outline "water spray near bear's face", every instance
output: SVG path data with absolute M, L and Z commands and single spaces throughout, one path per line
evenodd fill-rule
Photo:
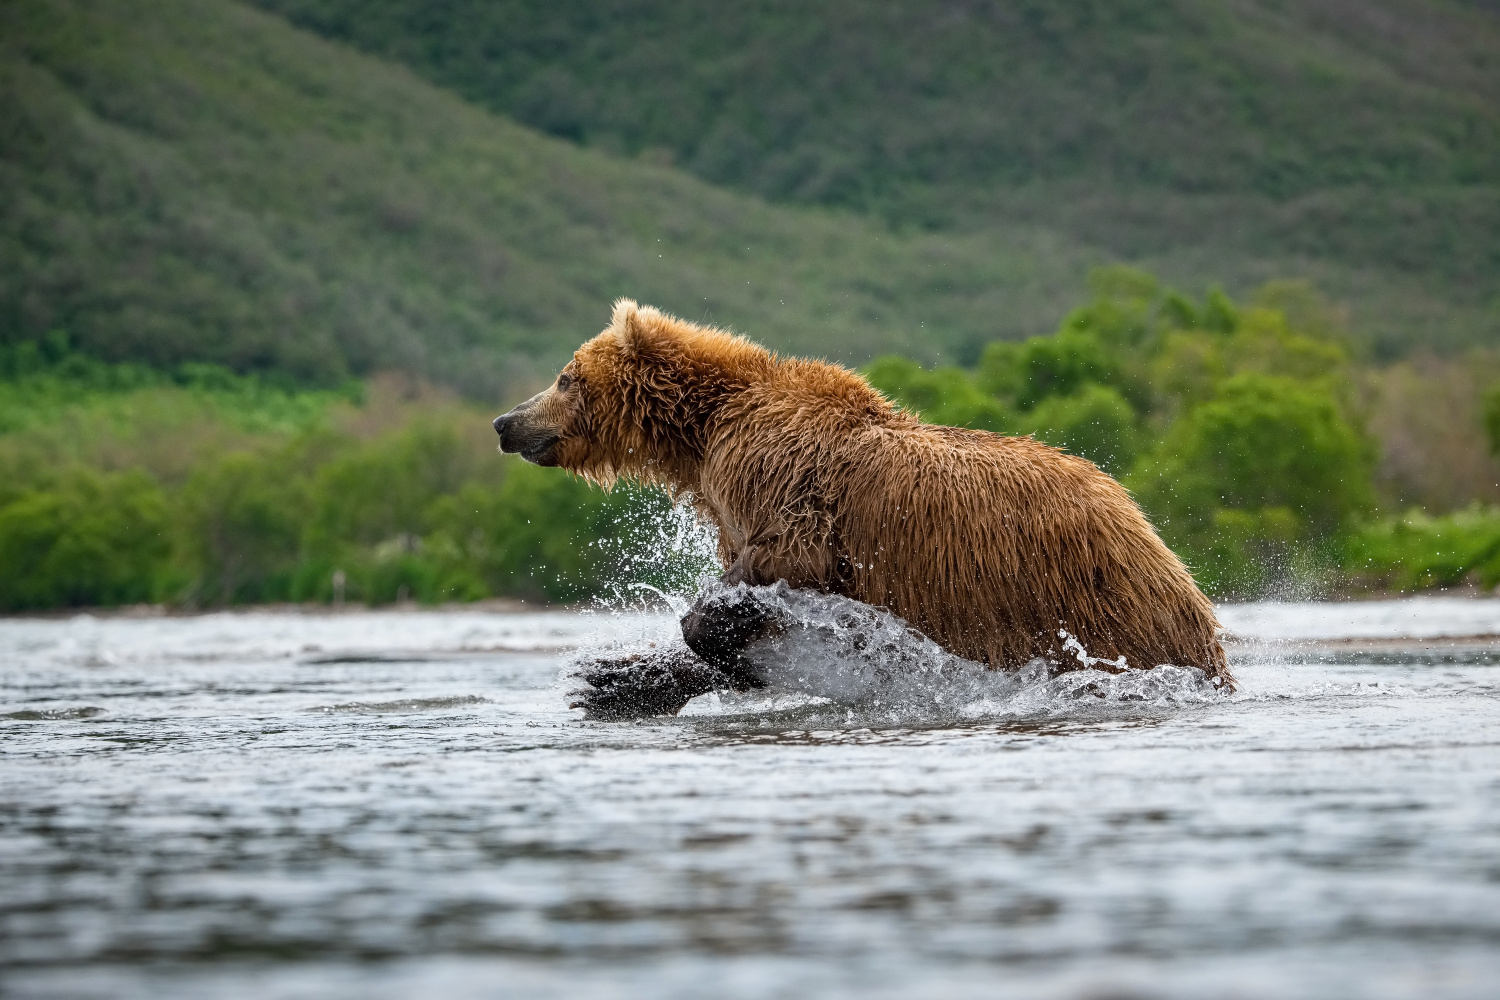
M 700 515 L 717 526 L 725 583 L 753 587 L 778 583 L 840 595 L 889 611 L 960 658 L 1012 669 L 1041 658 L 1063 670 L 1079 662 L 1059 636 L 1083 645 L 1094 660 L 1145 669 L 1161 664 L 1196 667 L 1226 687 L 1232 685 L 1211 605 L 1121 486 L 1090 463 L 1033 440 L 928 424 L 891 404 L 854 372 L 824 362 L 780 358 L 742 338 L 620 299 L 607 329 L 581 347 L 552 387 L 494 421 L 503 449 L 540 464 L 555 465 L 605 485 L 628 476 L 689 497 Z M 683 621 L 687 644 L 732 679 L 741 662 L 736 646 L 776 632 L 774 616 L 746 610 L 745 602 L 701 601 Z

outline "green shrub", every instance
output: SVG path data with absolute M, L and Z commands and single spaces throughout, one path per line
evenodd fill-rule
M 1353 532 L 1344 549 L 1343 567 L 1357 586 L 1403 591 L 1459 585 L 1470 579 L 1488 589 L 1500 583 L 1500 508 L 1476 506 L 1436 518 L 1417 511 L 1376 521 Z
M 1163 291 L 1157 279 L 1150 273 L 1124 265 L 1096 267 L 1087 277 L 1091 298 L 1088 303 L 1071 311 L 1064 319 L 1059 329 L 1092 333 L 1100 342 L 1118 350 L 1148 350 L 1162 319 L 1158 305 Z M 1196 317 L 1197 313 L 1183 296 L 1174 294 L 1168 296 L 1187 306 L 1189 314 Z
M 894 402 L 917 413 L 928 423 L 975 428 L 1001 432 L 1014 431 L 1015 417 L 1004 404 L 979 389 L 966 371 L 948 366 L 927 371 L 915 362 L 898 356 L 885 356 L 871 363 L 864 373 L 869 382 Z
M 53 488 L 27 491 L 0 509 L 0 607 L 6 610 L 151 601 L 169 553 L 170 512 L 166 497 L 150 478 L 139 472 L 108 474 L 78 468 L 62 476 Z
M 607 493 L 563 473 L 512 461 L 498 490 L 470 483 L 454 495 L 438 499 L 428 511 L 433 530 L 424 542 L 431 551 L 448 553 L 447 580 L 479 582 L 488 592 L 557 600 L 577 600 L 609 590 L 617 560 L 597 543 L 632 512 L 633 507 L 662 496 L 622 487 Z
M 1105 471 L 1120 476 L 1128 469 L 1136 454 L 1138 438 L 1135 411 L 1117 390 L 1097 385 L 1085 385 L 1072 395 L 1047 397 L 1023 417 L 1020 426 L 1042 440 L 1089 459 Z
M 1123 386 L 1128 382 L 1122 359 L 1091 330 L 1065 327 L 1056 335 L 1033 337 L 1021 343 L 995 342 L 985 349 L 980 362 L 979 385 L 984 391 L 1009 402 L 1021 410 L 1028 410 L 1049 396 L 1071 395 L 1089 384 Z
M 1482 400 L 1482 418 L 1491 454 L 1500 456 L 1500 384 L 1496 384 L 1487 390 Z
M 453 426 L 420 421 L 362 444 L 349 444 L 318 470 L 313 488 L 313 506 L 303 540 L 310 552 L 331 557 L 348 549 L 383 545 L 410 548 L 410 541 L 421 537 L 429 531 L 428 509 L 438 497 L 455 493 L 478 473 L 472 453 Z M 491 458 L 490 466 L 498 468 L 499 461 Z
M 192 585 L 184 597 L 199 603 L 232 603 L 291 599 L 301 553 L 301 534 L 310 509 L 310 483 L 292 448 L 228 454 L 195 471 L 183 489 L 179 502 L 178 551 Z
M 1170 544 L 1186 555 L 1208 589 L 1225 596 L 1254 594 L 1288 572 L 1293 555 L 1342 535 L 1373 505 L 1373 451 L 1368 441 L 1344 419 L 1335 400 L 1321 386 L 1277 376 L 1249 374 L 1225 380 L 1214 398 L 1186 412 L 1126 481 Z

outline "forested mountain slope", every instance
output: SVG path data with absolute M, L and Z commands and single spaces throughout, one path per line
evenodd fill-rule
M 1443 0 L 895 0 L 884 2 L 761 0 L 732 4 L 693 0 L 257 0 L 310 28 L 401 61 L 473 100 L 559 136 L 611 151 L 679 165 L 706 179 L 781 200 L 850 206 L 910 225 L 962 231 L 1041 223 L 1066 243 L 1149 264 L 1183 283 L 1216 279 L 1245 287 L 1273 275 L 1304 274 L 1355 306 L 1356 317 L 1394 351 L 1417 341 L 1451 345 L 1496 336 L 1500 328 L 1500 15 L 1492 3 Z
M 1023 229 L 1000 234 L 894 236 L 884 224 L 818 208 L 778 208 L 754 197 L 723 192 L 683 172 L 585 150 L 485 112 L 397 68 L 297 30 L 278 17 L 223 0 L 10 0 L 0 10 L 0 341 L 39 339 L 57 330 L 95 356 L 168 364 L 194 359 L 321 382 L 388 367 L 403 367 L 486 396 L 539 378 L 605 323 L 612 298 L 627 295 L 740 329 L 777 347 L 856 362 L 893 349 L 931 360 L 969 353 L 991 338 L 1048 330 L 1079 290 L 1078 274 L 1102 257 Z

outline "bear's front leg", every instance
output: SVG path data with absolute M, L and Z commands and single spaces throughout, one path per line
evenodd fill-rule
M 788 625 L 779 610 L 760 601 L 746 588 L 738 586 L 743 580 L 732 568 L 719 583 L 704 590 L 680 622 L 685 643 L 692 651 L 727 677 L 735 691 L 766 686 L 743 652 L 750 644 L 783 632 Z
M 595 660 L 584 667 L 575 675 L 590 686 L 570 693 L 577 699 L 569 703 L 569 708 L 582 708 L 587 719 L 610 721 L 676 714 L 694 697 L 714 690 L 733 686 L 730 679 L 685 648 Z

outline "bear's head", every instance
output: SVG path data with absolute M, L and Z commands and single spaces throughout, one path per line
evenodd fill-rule
M 695 488 L 710 425 L 724 399 L 769 373 L 776 363 L 772 354 L 740 337 L 692 324 L 623 298 L 615 303 L 610 326 L 579 349 L 551 386 L 493 421 L 503 450 L 540 465 L 561 467 L 607 486 L 622 476 L 657 483 L 675 490 Z

